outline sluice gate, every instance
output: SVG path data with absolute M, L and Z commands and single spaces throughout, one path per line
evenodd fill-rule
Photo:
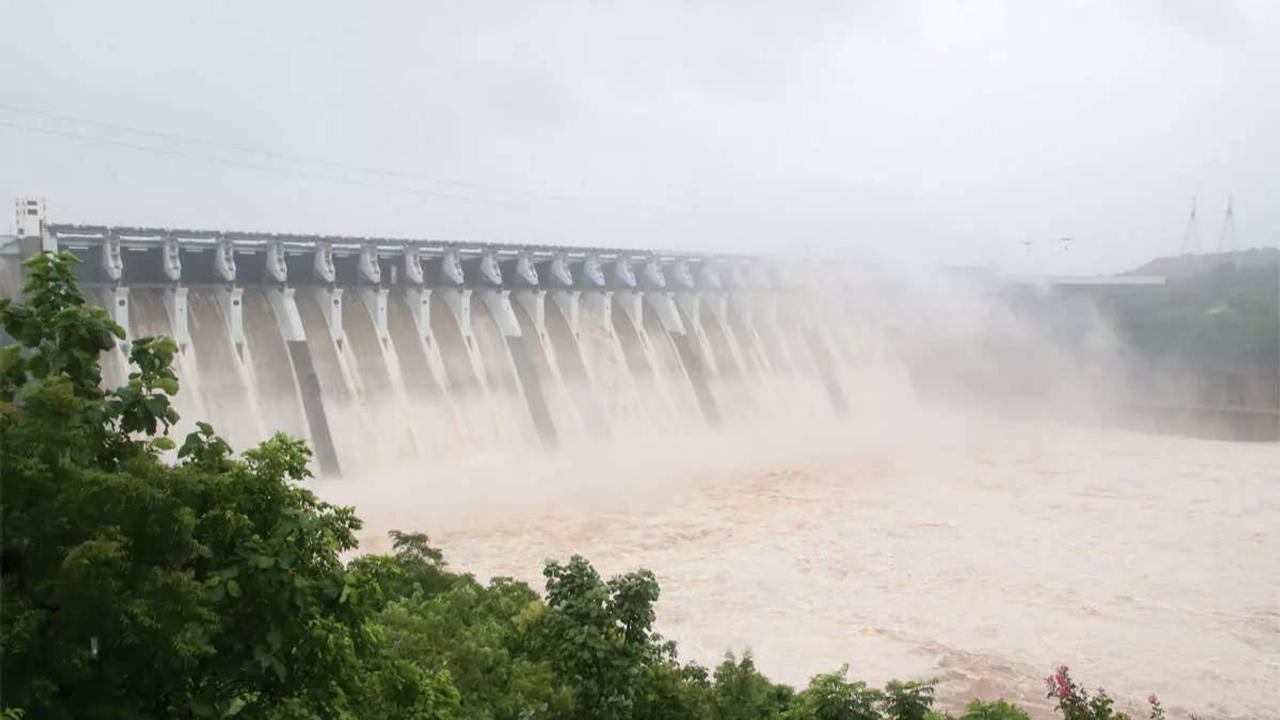
M 129 340 L 148 334 L 169 334 L 180 346 L 178 410 L 186 420 L 206 418 L 240 450 L 278 429 L 312 443 L 321 475 L 359 476 L 416 461 L 517 447 L 554 447 L 588 440 L 739 421 L 753 414 L 770 417 L 784 404 L 823 400 L 803 413 L 839 414 L 847 404 L 834 361 L 840 334 L 825 332 L 806 296 L 774 261 L 759 257 L 601 248 L 40 224 L 38 246 L 29 232 L 27 250 L 69 250 L 83 261 L 75 267 L 80 282 L 126 331 L 126 338 L 104 361 L 105 382 L 123 383 Z

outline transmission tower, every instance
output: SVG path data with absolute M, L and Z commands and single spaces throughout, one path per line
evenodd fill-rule
M 1183 255 L 1199 251 L 1199 236 L 1196 218 L 1197 213 L 1196 204 L 1196 199 L 1193 198 L 1190 212 L 1186 228 L 1184 234 L 1181 251 Z
M 1220 253 L 1225 252 L 1234 252 L 1237 248 L 1236 228 L 1235 226 L 1233 206 L 1233 193 L 1229 197 L 1221 233 L 1220 237 L 1218 250 Z

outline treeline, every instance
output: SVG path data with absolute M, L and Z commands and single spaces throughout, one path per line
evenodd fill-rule
M 1270 263 L 1239 267 L 1230 263 L 1220 263 L 1184 277 L 1170 277 L 1165 285 L 1103 299 L 1100 303 L 1122 335 L 1141 356 L 1163 364 L 1192 368 L 1227 370 L 1255 369 L 1274 373 L 1280 362 L 1280 258 Z
M 30 259 L 24 303 L 0 299 L 0 324 L 17 343 L 0 351 L 0 473 L 3 481 L 0 717 L 56 720 L 85 718 L 512 719 L 920 720 L 935 716 L 933 684 L 895 681 L 877 689 L 837 672 L 817 676 L 802 690 L 774 683 L 759 672 L 749 656 L 728 658 L 714 669 L 678 661 L 675 645 L 654 631 L 658 583 L 645 569 L 605 580 L 581 557 L 545 565 L 545 596 L 518 581 L 500 578 L 486 584 L 451 570 L 424 534 L 393 533 L 394 552 L 345 561 L 361 525 L 353 510 L 324 503 L 304 487 L 311 453 L 303 443 L 279 434 L 239 456 L 204 423 L 178 446 L 166 434 L 177 419 L 170 400 L 178 391 L 172 340 L 146 337 L 131 342 L 131 373 L 125 387 L 103 391 L 98 357 L 124 335 L 102 310 L 86 303 L 71 273 L 72 256 L 42 254 Z M 1067 718 L 1117 718 L 1106 695 L 1091 697 L 1068 680 L 1064 668 L 1049 681 L 1049 692 Z M 961 717 L 996 720 L 1026 719 L 1026 712 L 1004 702 L 973 702 Z

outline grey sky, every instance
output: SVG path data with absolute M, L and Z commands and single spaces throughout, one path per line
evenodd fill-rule
M 0 197 L 44 195 L 58 221 L 671 247 L 763 249 L 853 247 L 912 261 L 981 263 L 1012 269 L 1024 261 L 1021 240 L 1039 240 L 1038 266 L 1049 271 L 1117 270 L 1178 249 L 1192 197 L 1200 198 L 1200 242 L 1216 247 L 1228 192 L 1234 191 L 1239 237 L 1248 245 L 1280 245 L 1280 3 L 1264 0 L 1088 2 L 595 3 L 51 2 L 0 0 Z M 16 111 L 12 107 L 196 138 L 202 145 Z M 1051 241 L 1065 234 L 1078 240 L 1065 256 Z

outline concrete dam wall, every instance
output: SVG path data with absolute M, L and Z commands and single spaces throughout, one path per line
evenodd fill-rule
M 819 320 L 821 303 L 791 283 L 776 262 L 753 257 L 574 247 L 463 244 L 442 242 L 43 224 L 24 240 L 30 250 L 69 250 L 82 260 L 75 270 L 88 295 L 104 305 L 128 335 L 102 362 L 108 385 L 126 381 L 129 340 L 146 335 L 171 335 L 178 343 L 180 435 L 205 418 L 239 450 L 278 430 L 309 440 L 323 476 L 361 476 L 388 468 L 496 450 L 556 448 L 605 438 L 652 434 L 732 423 L 789 409 L 806 418 L 839 415 L 847 405 L 838 365 L 848 349 L 837 330 Z

